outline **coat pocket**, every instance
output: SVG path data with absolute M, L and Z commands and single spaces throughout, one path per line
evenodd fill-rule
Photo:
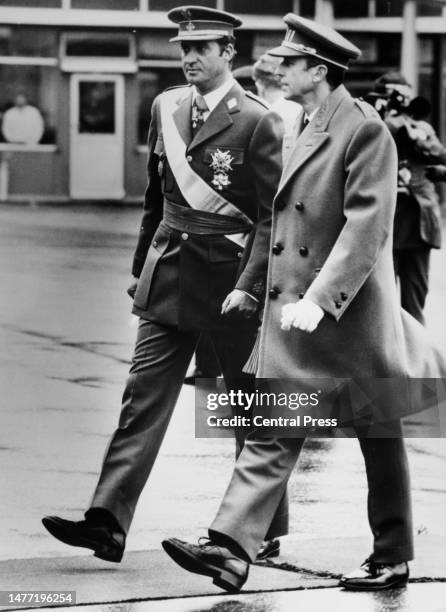
M 170 242 L 170 231 L 164 226 L 160 224 L 153 238 L 147 254 L 145 262 L 137 287 L 134 300 L 134 306 L 141 310 L 147 310 L 151 286 L 156 268 L 159 260 L 166 251 Z

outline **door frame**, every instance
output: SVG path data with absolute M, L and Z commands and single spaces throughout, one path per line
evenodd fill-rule
M 124 183 L 125 151 L 124 135 L 125 115 L 124 116 L 125 84 L 124 75 L 116 73 L 89 73 L 77 72 L 70 75 L 70 85 L 69 89 L 70 93 L 69 132 L 69 193 L 71 198 L 76 199 L 122 199 L 125 195 Z M 79 83 L 83 81 L 113 81 L 115 84 L 115 135 L 119 142 L 119 146 L 120 162 L 118 168 L 118 178 L 120 178 L 120 188 L 111 193 L 106 193 L 100 197 L 96 194 L 90 194 L 79 189 L 79 185 L 74 184 L 73 161 L 76 151 L 75 143 L 76 137 L 79 137 L 78 122 L 80 101 L 79 90 Z

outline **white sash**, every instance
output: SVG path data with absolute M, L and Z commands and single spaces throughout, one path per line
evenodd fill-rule
M 173 114 L 177 107 L 178 95 L 178 90 L 170 90 L 162 93 L 160 103 L 162 128 L 166 154 L 172 172 L 184 198 L 193 209 L 230 216 L 252 226 L 252 222 L 245 214 L 210 187 L 191 167 L 186 160 L 186 154 L 187 146 L 181 137 L 173 118 Z M 247 239 L 248 233 L 226 234 L 225 237 L 243 248 Z

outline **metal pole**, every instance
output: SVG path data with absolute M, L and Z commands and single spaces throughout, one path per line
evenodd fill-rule
M 401 56 L 400 69 L 402 74 L 413 87 L 413 93 L 416 97 L 418 90 L 418 42 L 416 28 L 416 0 L 405 0 L 403 10 L 403 26 L 401 46 Z
M 8 159 L 9 155 L 5 153 L 0 154 L 0 201 L 4 202 L 8 199 L 9 183 L 9 163 Z
M 315 20 L 328 26 L 333 26 L 334 20 L 334 15 L 333 0 L 316 0 L 315 11 Z
M 292 8 L 292 12 L 298 15 L 300 14 L 300 0 L 293 0 Z

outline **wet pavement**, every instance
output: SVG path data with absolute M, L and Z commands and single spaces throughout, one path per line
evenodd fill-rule
M 119 603 L 106 606 L 83 606 L 84 612 L 298 612 L 328 611 L 333 612 L 446 612 L 446 584 L 429 585 L 421 584 L 411 586 L 407 589 L 394 589 L 390 591 L 372 594 L 368 593 L 346 593 L 339 589 L 328 588 L 276 593 L 266 593 L 216 597 L 195 597 L 179 600 L 170 599 L 162 602 L 153 602 Z M 63 608 L 64 612 L 69 608 Z
M 23 207 L 3 205 L 0 209 L 0 279 L 3 290 L 0 302 L 0 380 L 2 392 L 0 444 L 2 505 L 0 511 L 0 559 L 17 559 L 80 555 L 80 550 L 67 547 L 47 536 L 40 524 L 41 516 L 48 513 L 62 514 L 68 518 L 80 518 L 92 492 L 109 435 L 117 424 L 121 396 L 136 331 L 136 320 L 130 313 L 130 302 L 126 290 L 140 216 L 140 209 L 92 207 Z M 158 461 L 142 496 L 127 543 L 127 551 L 158 549 L 162 538 L 173 534 L 188 540 L 202 534 L 214 515 L 229 478 L 233 459 L 233 441 L 194 439 L 193 389 L 185 386 Z M 370 538 L 366 515 L 366 486 L 361 454 L 356 441 L 348 439 L 309 440 L 290 482 L 291 530 L 302 538 L 346 538 Z M 444 479 L 446 464 L 446 445 L 443 439 L 409 439 L 408 446 L 412 474 L 415 528 L 419 536 L 446 536 L 446 487 Z M 446 351 L 446 326 L 443 319 L 446 300 L 445 252 L 433 252 L 431 290 L 426 313 L 428 330 Z M 235 607 L 230 609 L 288 609 L 286 593 L 280 608 Z M 229 607 L 187 607 L 183 610 L 225 610 Z M 372 603 L 360 610 L 387 610 Z M 369 553 L 365 542 L 363 556 Z M 302 599 L 302 609 L 309 609 Z

